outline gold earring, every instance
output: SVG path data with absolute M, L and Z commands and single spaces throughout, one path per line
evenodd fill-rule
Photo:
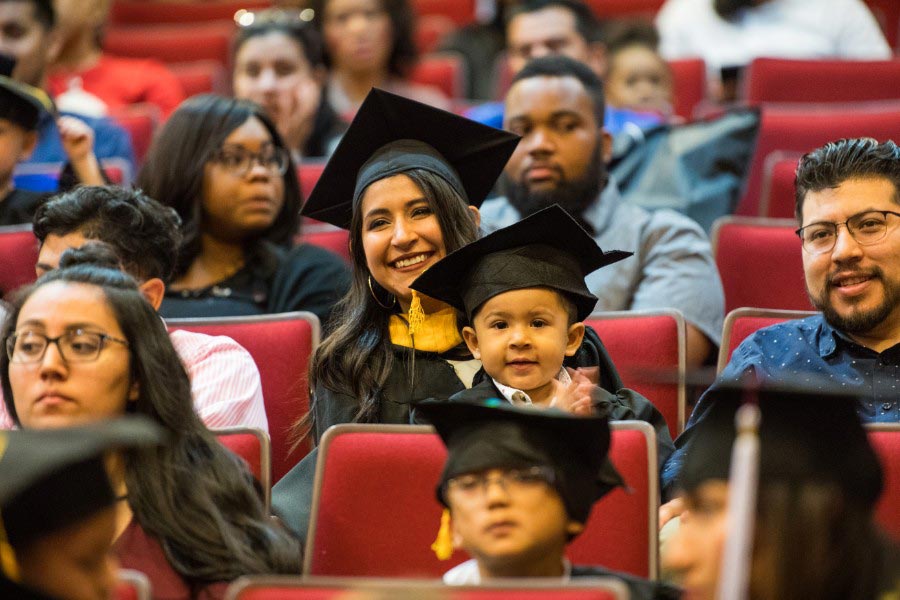
M 386 305 L 379 300 L 373 288 L 371 274 L 368 277 L 368 285 L 371 294 L 375 302 L 380 306 L 385 309 L 390 309 L 395 306 L 397 301 L 395 296 L 392 294 L 390 295 L 391 299 L 391 304 Z

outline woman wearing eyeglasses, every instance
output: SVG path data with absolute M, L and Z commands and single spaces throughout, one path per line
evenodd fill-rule
M 128 413 L 145 415 L 161 426 L 167 435 L 166 445 L 157 449 L 124 451 L 109 462 L 110 478 L 117 496 L 114 550 L 122 566 L 143 571 L 150 579 L 157 599 L 220 598 L 228 581 L 250 573 L 297 573 L 300 568 L 299 544 L 270 520 L 250 475 L 241 461 L 220 446 L 193 411 L 189 379 L 167 335 L 165 326 L 128 276 L 117 269 L 117 259 L 92 247 L 65 252 L 60 269 L 47 273 L 15 299 L 2 331 L 4 350 L 0 356 L 0 375 L 6 407 L 18 426 L 25 429 L 53 428 L 106 420 Z M 70 266 L 73 260 L 95 263 Z M 76 567 L 90 571 L 93 562 Z
M 314 312 L 325 323 L 332 307 L 346 290 L 348 278 L 346 267 L 339 257 L 317 247 L 301 245 L 291 249 L 292 240 L 298 231 L 300 198 L 298 178 L 291 157 L 272 121 L 259 106 L 248 101 L 204 95 L 188 99 L 176 110 L 159 133 L 149 151 L 136 183 L 150 196 L 177 211 L 182 220 L 183 239 L 175 274 L 159 312 L 165 317 L 246 315 L 302 310 Z

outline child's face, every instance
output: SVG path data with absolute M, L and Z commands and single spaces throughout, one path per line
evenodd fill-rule
M 584 331 L 583 323 L 568 324 L 568 313 L 558 293 L 546 288 L 527 288 L 498 294 L 483 304 L 473 319 L 473 327 L 465 327 L 462 334 L 474 358 L 480 358 L 487 373 L 502 384 L 524 391 L 536 405 L 548 403 L 554 394 L 554 381 L 561 368 L 565 356 L 574 355 L 581 343 Z
M 482 572 L 494 576 L 525 576 L 534 572 L 538 565 L 560 563 L 569 535 L 580 533 L 582 525 L 569 519 L 561 497 L 549 483 L 538 478 L 518 477 L 519 469 L 491 469 L 485 472 L 463 475 L 448 482 L 446 497 L 450 508 L 454 547 L 463 549 L 476 559 Z M 454 484 L 460 480 L 464 480 L 460 486 Z
M 671 78 L 668 67 L 658 54 L 647 47 L 636 45 L 622 49 L 613 55 L 606 83 L 606 94 L 608 103 L 613 106 L 626 109 L 667 113 L 671 112 L 672 88 Z
M 8 120 L 0 118 L 0 192 L 9 184 L 14 169 L 17 163 L 28 158 L 33 150 L 37 139 L 36 133 L 32 131 L 27 131 L 19 125 Z

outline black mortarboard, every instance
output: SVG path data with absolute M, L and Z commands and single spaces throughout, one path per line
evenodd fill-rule
M 52 99 L 42 90 L 15 80 L 11 77 L 16 61 L 8 55 L 0 54 L 0 118 L 13 122 L 30 131 L 36 129 L 41 112 L 45 111 L 52 114 L 54 110 Z
M 438 500 L 447 506 L 443 491 L 446 482 L 455 476 L 497 468 L 548 466 L 553 468 L 558 478 L 555 484 L 570 518 L 581 523 L 586 522 L 593 504 L 611 490 L 622 483 L 621 477 L 607 458 L 610 441 L 608 418 L 600 416 L 577 416 L 554 409 L 517 408 L 502 400 L 490 400 L 480 403 L 425 401 L 416 406 L 435 428 L 447 447 L 448 455 L 437 491 Z
M 109 481 L 104 461 L 105 451 L 115 448 L 127 448 L 157 444 L 161 441 L 161 430 L 147 419 L 132 417 L 83 427 L 42 430 L 30 429 L 0 432 L 0 511 L 8 542 L 14 548 L 83 519 L 114 503 L 115 496 Z
M 349 229 L 354 207 L 368 185 L 380 179 L 415 169 L 423 169 L 442 177 L 471 205 L 479 206 L 491 190 L 518 142 L 519 137 L 511 133 L 489 127 L 440 109 L 374 88 L 369 93 L 327 164 L 302 211 L 305 216 Z
M 687 448 L 680 482 L 684 489 L 691 491 L 709 479 L 728 479 L 732 447 L 736 438 L 735 413 L 744 401 L 758 402 L 760 417 L 759 436 L 760 454 L 759 481 L 765 483 L 777 481 L 795 482 L 811 481 L 836 483 L 849 498 L 855 499 L 868 508 L 874 505 L 880 495 L 883 483 L 880 465 L 859 418 L 857 396 L 824 387 L 814 389 L 778 382 L 741 384 L 728 382 L 710 389 L 706 395 L 712 402 L 707 414 L 696 426 L 696 431 Z
M 579 322 L 591 314 L 598 300 L 588 289 L 584 280 L 589 273 L 630 256 L 631 252 L 615 250 L 604 252 L 587 232 L 559 205 L 553 205 L 505 228 L 496 231 L 451 253 L 430 267 L 410 285 L 412 289 L 453 306 L 471 316 L 476 309 L 492 297 L 507 291 L 526 288 L 547 287 L 563 292 L 576 304 Z

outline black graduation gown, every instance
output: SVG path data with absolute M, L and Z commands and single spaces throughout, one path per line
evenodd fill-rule
M 680 590 L 667 584 L 648 580 L 624 573 L 594 566 L 572 566 L 571 579 L 609 577 L 621 580 L 627 585 L 631 600 L 677 600 L 682 595 Z
M 0 598 L 7 600 L 58 600 L 51 596 L 33 589 L 25 587 L 10 580 L 2 573 L 0 573 Z
M 49 195 L 44 193 L 39 193 L 26 190 L 15 189 L 0 201 L 0 226 L 4 226 L 24 224 L 31 224 L 35 212 L 37 208 Z

